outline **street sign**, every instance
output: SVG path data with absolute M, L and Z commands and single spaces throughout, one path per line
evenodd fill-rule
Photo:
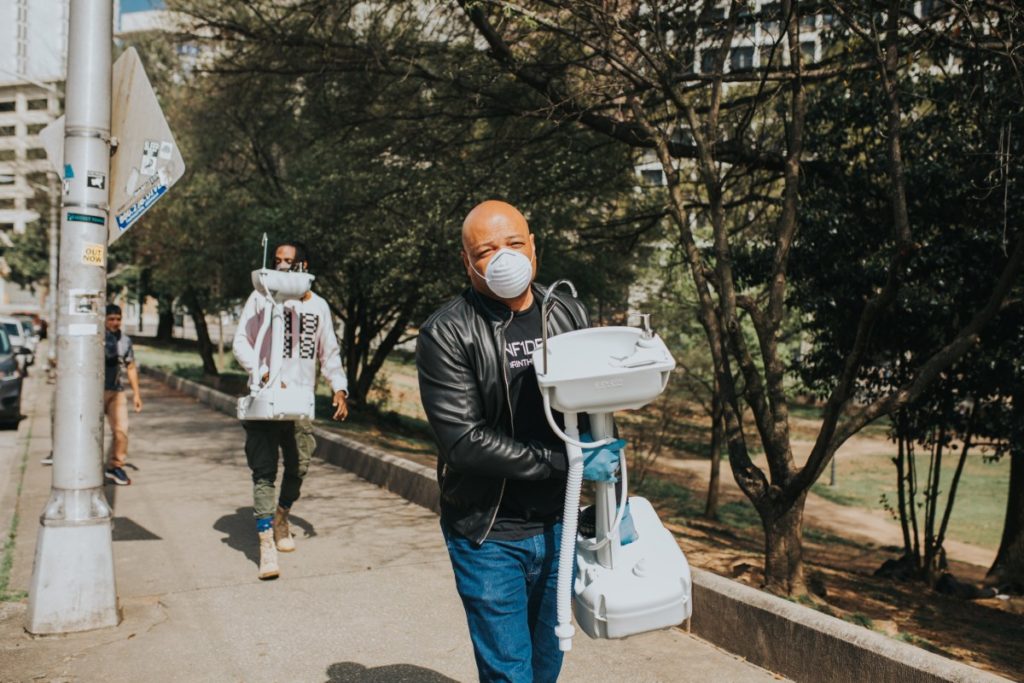
M 112 244 L 141 218 L 184 174 L 185 164 L 135 49 L 130 47 L 112 66 L 112 84 L 111 136 L 117 145 L 111 159 L 109 179 L 95 170 L 70 168 L 64 165 L 64 116 L 57 119 L 41 131 L 39 135 L 51 163 L 65 181 L 77 173 L 86 174 L 89 187 L 100 189 L 109 187 L 110 221 L 108 227 L 108 244 Z
M 61 116 L 42 129 L 37 135 L 42 143 L 54 171 L 63 179 L 65 178 L 64 167 L 64 127 L 65 117 Z
M 130 47 L 113 65 L 112 113 L 111 128 L 118 145 L 111 162 L 110 177 L 110 197 L 111 221 L 108 227 L 108 244 L 112 243 L 126 231 L 181 178 L 185 170 L 184 162 L 135 49 Z

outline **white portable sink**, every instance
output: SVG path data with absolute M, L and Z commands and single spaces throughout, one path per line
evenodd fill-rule
M 255 289 L 258 293 L 271 297 L 277 303 L 283 303 L 288 300 L 302 299 L 310 289 L 314 279 L 313 275 L 303 272 L 280 271 L 264 268 L 252 271 L 252 282 Z
M 656 335 L 634 327 L 612 326 L 583 329 L 551 337 L 533 353 L 533 364 L 541 390 L 549 395 L 552 408 L 564 413 L 608 413 L 630 409 L 639 409 L 657 397 L 664 389 L 675 363 L 663 341 Z

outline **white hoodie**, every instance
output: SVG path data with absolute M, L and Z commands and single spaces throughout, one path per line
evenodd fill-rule
M 325 300 L 311 292 L 306 300 L 290 300 L 284 303 L 284 357 L 279 378 L 284 386 L 316 388 L 316 360 L 320 362 L 321 373 L 329 382 L 334 392 L 347 391 L 347 378 L 342 366 L 339 345 L 335 334 L 329 307 Z M 233 341 L 233 352 L 240 365 L 250 374 L 257 363 L 262 375 L 269 366 L 271 333 L 265 334 L 258 357 L 254 345 L 266 311 L 263 296 L 253 291 L 244 306 Z

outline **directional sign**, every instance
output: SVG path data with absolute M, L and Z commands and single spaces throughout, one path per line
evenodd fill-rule
M 41 131 L 39 135 L 49 159 L 62 178 L 67 179 L 74 173 L 86 173 L 88 186 L 97 189 L 109 188 L 110 220 L 108 224 L 108 244 L 112 244 L 122 235 L 177 182 L 184 173 L 185 165 L 135 49 L 130 47 L 113 65 L 111 136 L 117 143 L 110 165 L 110 177 L 89 169 L 68 169 L 63 162 L 64 116 L 58 118 Z

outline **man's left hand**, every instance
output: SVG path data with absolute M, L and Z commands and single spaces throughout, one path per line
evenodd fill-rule
M 133 396 L 134 409 L 136 413 L 141 412 L 143 406 L 143 401 L 138 393 L 134 393 Z
M 345 391 L 338 391 L 333 395 L 332 404 L 337 408 L 332 419 L 339 421 L 343 421 L 348 417 L 347 394 Z
M 605 445 L 583 449 L 584 463 L 583 478 L 588 481 L 607 482 L 617 482 L 616 473 L 619 467 L 622 449 L 626 446 L 626 441 L 622 439 L 617 439 Z M 582 442 L 592 442 L 593 437 L 589 433 L 585 433 L 580 436 Z

